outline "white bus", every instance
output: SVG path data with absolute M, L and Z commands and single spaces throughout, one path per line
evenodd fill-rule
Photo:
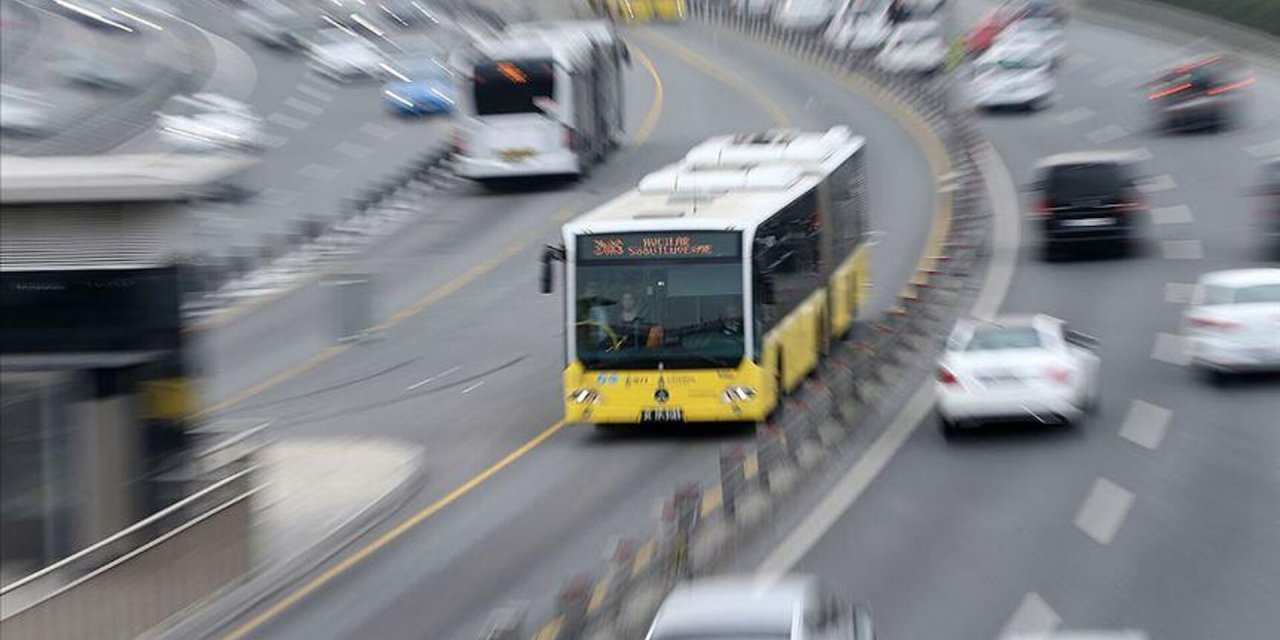
M 816 368 L 821 355 L 851 329 L 869 283 L 864 139 L 839 126 L 826 132 L 779 131 L 715 138 L 691 150 L 682 161 L 648 176 L 635 188 L 564 225 L 562 247 L 550 247 L 544 257 L 543 292 L 551 290 L 553 261 L 565 262 L 566 368 L 563 375 L 566 419 L 571 422 L 608 423 L 761 421 Z
M 477 44 L 478 57 L 472 65 L 469 115 L 458 132 L 456 170 L 460 176 L 482 182 L 537 176 L 583 176 L 623 141 L 623 64 L 629 59 L 625 47 L 607 26 L 590 23 L 544 23 L 511 27 L 501 38 Z

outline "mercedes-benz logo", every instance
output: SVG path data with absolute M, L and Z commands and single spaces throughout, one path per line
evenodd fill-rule
M 666 403 L 669 399 L 669 392 L 664 389 L 658 389 L 654 394 L 654 399 L 659 403 Z

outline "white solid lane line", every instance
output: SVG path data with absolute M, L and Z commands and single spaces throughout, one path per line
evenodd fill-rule
M 316 104 L 310 103 L 295 97 L 291 97 L 284 101 L 284 105 L 311 116 L 317 116 L 324 112 L 324 108 Z
M 1165 207 L 1156 207 L 1151 209 L 1151 214 L 1152 220 L 1156 225 L 1175 224 L 1185 224 L 1193 222 L 1193 216 L 1189 207 L 1185 205 L 1177 205 Z
M 1095 144 L 1104 144 L 1115 141 L 1128 135 L 1127 131 L 1118 125 L 1110 124 L 1086 134 L 1086 137 Z
M 424 379 L 407 387 L 405 391 L 411 391 L 446 376 L 459 370 L 460 367 L 455 366 L 440 373 Z
M 1058 629 L 1062 622 L 1061 618 L 1043 598 L 1034 592 L 1026 594 L 1017 608 L 1003 628 L 998 640 L 1019 636 L 1032 636 L 1052 633 Z
M 485 384 L 485 380 L 481 380 L 467 387 L 460 392 L 463 394 L 467 394 Z
M 1172 304 L 1185 305 L 1191 303 L 1195 296 L 1197 285 L 1193 283 L 1183 283 L 1171 282 L 1165 284 L 1165 292 L 1164 296 L 1166 301 Z
M 1177 188 L 1177 184 L 1172 177 L 1166 174 L 1162 174 L 1144 182 L 1139 185 L 1139 189 L 1145 193 L 1155 193 L 1175 189 Z
M 1203 246 L 1201 240 L 1166 240 L 1161 243 L 1163 255 L 1166 259 L 1173 260 L 1195 260 L 1202 259 L 1204 255 Z
M 1054 116 L 1057 123 L 1063 125 L 1070 125 L 1078 123 L 1088 119 L 1094 116 L 1095 112 L 1087 107 L 1080 106 L 1075 108 Z
M 1109 544 L 1114 538 L 1131 508 L 1134 500 L 1133 493 L 1105 478 L 1098 478 L 1074 519 L 1074 525 L 1101 545 Z
M 1189 363 L 1189 358 L 1184 337 L 1176 334 L 1162 332 L 1157 334 L 1152 353 L 1153 359 L 1175 365 L 1184 366 Z
M 1135 400 L 1132 405 L 1119 431 L 1120 436 L 1140 446 L 1153 450 L 1159 447 L 1167 431 L 1172 415 L 1170 410 L 1139 400 Z
M 924 420 L 934 405 L 935 395 L 932 379 L 926 379 L 887 428 L 817 505 L 760 564 L 756 571 L 767 581 L 775 580 L 789 571 L 833 526 L 867 488 Z M 1017 192 L 1008 168 L 989 144 L 978 152 L 977 163 L 987 185 L 995 219 L 991 257 L 980 291 L 970 313 L 977 318 L 991 318 L 997 313 L 1009 288 L 1017 261 L 1021 230 Z

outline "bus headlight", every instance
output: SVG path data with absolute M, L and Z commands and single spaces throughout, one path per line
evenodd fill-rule
M 723 401 L 730 404 L 734 403 L 745 402 L 751 400 L 758 394 L 754 388 L 742 386 L 728 386 L 725 390 L 722 396 Z
M 595 404 L 599 402 L 600 398 L 599 394 L 593 389 L 576 389 L 568 395 L 568 399 L 573 403 L 582 405 L 591 404 Z

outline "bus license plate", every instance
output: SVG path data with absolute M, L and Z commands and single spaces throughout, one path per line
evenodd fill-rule
M 641 422 L 680 422 L 684 421 L 682 409 L 676 408 L 662 408 L 660 409 L 643 409 L 641 413 Z

